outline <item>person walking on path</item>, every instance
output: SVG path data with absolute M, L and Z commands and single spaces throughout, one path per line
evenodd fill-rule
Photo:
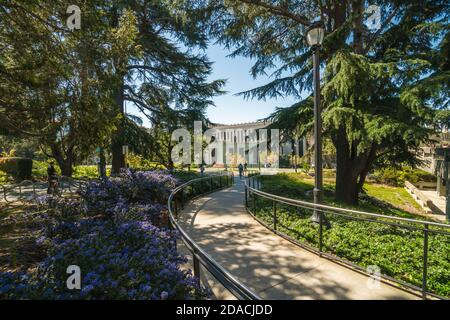
M 56 170 L 53 162 L 50 162 L 50 163 L 47 169 L 47 175 L 48 185 L 47 194 L 53 194 L 55 191 L 58 179 Z
M 201 164 L 200 168 L 201 176 L 203 177 L 204 176 L 205 168 L 204 164 Z
M 247 169 L 248 165 L 246 161 L 244 164 L 244 176 L 247 176 Z
M 239 177 L 242 178 L 243 174 L 244 168 L 241 162 L 238 167 L 239 173 Z

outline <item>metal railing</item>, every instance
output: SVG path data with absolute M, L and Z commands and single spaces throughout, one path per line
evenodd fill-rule
M 178 223 L 178 218 L 185 205 L 191 200 L 197 197 L 225 188 L 232 186 L 234 182 L 234 174 L 231 172 L 221 174 L 213 175 L 206 177 L 191 180 L 175 188 L 168 198 L 168 205 L 169 219 L 171 227 L 178 230 L 183 241 L 192 255 L 193 261 L 193 268 L 194 274 L 200 281 L 201 277 L 201 265 L 219 282 L 238 299 L 249 300 L 260 300 L 259 296 L 241 282 L 225 269 L 217 262 L 196 243 Z
M 421 264 L 421 286 L 381 273 L 381 278 L 399 284 L 422 294 L 422 298 L 426 299 L 428 295 L 435 298 L 444 299 L 448 298 L 429 291 L 427 283 L 429 270 L 430 236 L 435 235 L 450 236 L 450 225 L 436 222 L 418 220 L 341 208 L 282 197 L 259 190 L 263 183 L 260 175 L 245 179 L 245 205 L 248 212 L 260 223 L 275 233 L 295 244 L 326 258 L 348 265 L 366 274 L 367 270 L 346 258 L 339 257 L 333 250 L 326 252 L 324 245 L 324 228 L 334 228 L 327 220 L 337 223 L 350 220 L 372 223 L 417 233 L 421 238 L 422 243 Z M 310 222 L 315 233 L 314 238 L 299 235 L 307 241 L 301 241 L 280 230 L 294 231 L 281 222 L 279 217 L 281 213 L 288 217 L 301 216 L 305 218 L 310 217 L 309 212 L 319 212 L 319 223 Z M 262 205 L 257 203 L 259 197 L 259 202 L 266 202 Z
M 48 186 L 48 182 L 42 181 L 38 181 L 24 180 L 19 183 L 8 185 L 1 185 L 2 192 L 3 198 L 7 203 L 11 203 L 16 201 L 27 200 L 29 201 L 34 200 L 38 197 L 46 194 L 46 190 Z M 60 193 L 72 193 L 79 189 L 86 180 L 75 179 L 63 176 L 59 176 L 58 179 L 58 188 Z M 7 198 L 12 196 L 15 200 L 11 201 Z M 40 194 L 36 190 L 40 190 L 44 193 Z M 25 196 L 28 194 L 30 196 Z

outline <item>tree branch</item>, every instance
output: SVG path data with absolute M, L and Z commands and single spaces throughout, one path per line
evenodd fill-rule
M 264 8 L 277 15 L 286 17 L 291 19 L 305 26 L 308 26 L 312 23 L 306 17 L 298 15 L 288 11 L 285 9 L 278 6 L 276 6 L 272 5 L 260 0 L 239 0 L 239 1 L 247 4 L 259 6 Z
M 398 7 L 393 10 L 393 11 L 376 32 L 370 39 L 366 47 L 363 52 L 365 54 L 369 51 L 375 42 L 375 41 L 379 36 L 386 26 L 388 25 L 398 12 L 399 11 L 399 7 Z

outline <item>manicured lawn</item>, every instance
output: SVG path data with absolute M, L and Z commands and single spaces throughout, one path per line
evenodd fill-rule
M 414 200 L 408 192 L 403 187 L 394 187 L 372 183 L 366 183 L 364 186 L 365 194 L 361 195 L 358 206 L 352 206 L 337 202 L 334 198 L 334 179 L 329 172 L 324 179 L 324 200 L 326 204 L 352 209 L 403 217 L 411 218 L 424 219 L 423 215 L 424 213 L 420 206 Z M 287 197 L 309 201 L 313 199 L 312 190 L 314 186 L 314 178 L 304 173 L 283 173 L 272 176 L 263 176 L 263 189 L 267 192 Z
M 369 196 L 388 203 L 397 208 L 408 212 L 415 213 L 423 213 L 423 210 L 420 206 L 412 197 L 403 187 L 394 187 L 378 184 L 372 184 L 366 183 L 364 187 L 365 191 Z

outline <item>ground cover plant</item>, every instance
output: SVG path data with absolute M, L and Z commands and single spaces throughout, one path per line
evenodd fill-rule
M 422 283 L 423 249 L 424 238 L 422 230 L 411 230 L 406 227 L 399 226 L 395 227 L 378 223 L 371 223 L 359 220 L 355 220 L 326 213 L 325 217 L 331 226 L 323 229 L 323 250 L 365 268 L 374 265 L 378 266 L 383 274 L 387 275 L 420 287 Z M 428 247 L 428 290 L 442 296 L 450 297 L 450 236 L 430 232 Z M 277 203 L 276 219 L 277 223 L 277 230 L 284 233 L 300 242 L 317 248 L 319 244 L 319 238 L 318 225 L 311 221 L 312 210 L 294 207 Z M 263 191 L 287 197 L 311 201 L 309 195 L 304 196 L 313 186 L 303 180 L 288 179 L 288 175 L 283 175 L 263 177 L 262 187 Z M 360 204 L 363 209 L 377 208 L 376 213 L 382 213 L 387 215 L 414 218 L 419 217 L 395 207 L 396 201 L 386 202 L 391 199 L 387 196 L 380 200 L 378 206 L 374 206 L 368 195 L 361 198 L 364 202 Z M 249 197 L 249 205 L 259 218 L 269 225 L 273 227 L 273 202 L 259 198 Z M 326 185 L 326 200 L 334 205 L 331 185 Z M 430 230 L 444 229 L 430 227 Z M 368 189 L 372 188 L 369 183 Z

